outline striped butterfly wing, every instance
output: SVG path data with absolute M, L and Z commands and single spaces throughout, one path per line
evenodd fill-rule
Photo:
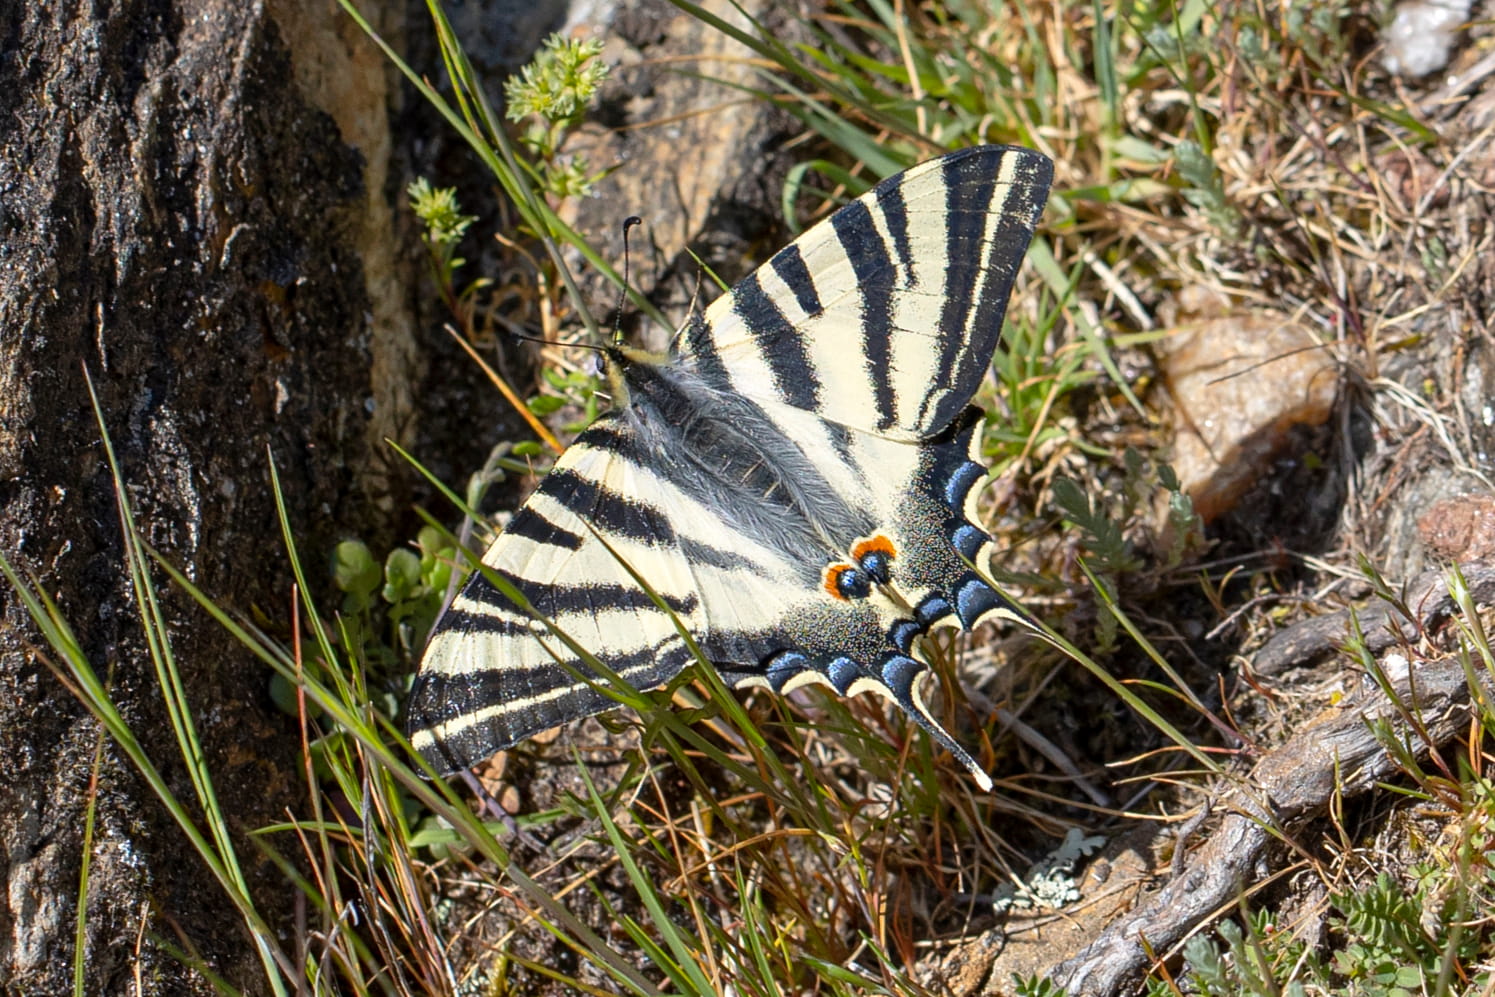
M 743 493 L 727 494 L 680 455 L 680 440 L 656 449 L 636 419 L 614 412 L 604 415 L 569 447 L 483 558 L 483 566 L 514 588 L 528 605 L 515 604 L 481 571 L 474 573 L 439 622 L 427 646 L 408 709 L 412 743 L 440 772 L 465 768 L 535 733 L 609 708 L 614 702 L 600 687 L 606 682 L 565 639 L 591 654 L 635 688 L 649 689 L 673 678 L 694 657 L 679 632 L 687 629 L 730 685 L 767 684 L 782 690 L 812 677 L 782 652 L 791 649 L 840 677 L 832 663 L 838 657 L 870 658 L 883 646 L 886 622 L 872 606 L 829 600 L 821 589 L 821 563 L 835 551 L 771 497 L 749 468 L 761 458 L 740 440 L 690 440 L 697 458 L 752 486 Z M 849 487 L 804 460 L 794 468 L 800 490 L 814 477 L 818 488 Z M 665 610 L 635 581 L 644 579 Z
M 633 421 L 609 413 L 571 445 L 483 559 L 484 566 L 517 590 L 529 607 L 514 604 L 482 571 L 472 575 L 429 641 L 408 709 L 412 743 L 439 772 L 463 769 L 542 730 L 612 707 L 605 682 L 564 639 L 589 652 L 635 688 L 648 689 L 674 678 L 694 658 L 679 630 L 688 630 L 731 687 L 765 686 L 782 693 L 815 681 L 848 695 L 873 689 L 893 699 L 984 781 L 986 776 L 931 716 L 916 687 L 925 665 L 913 656 L 912 639 L 926 628 L 884 598 L 844 599 L 826 592 L 826 567 L 845 555 L 792 511 L 809 493 L 837 494 L 846 531 L 870 534 L 880 522 L 899 550 L 898 577 L 907 588 L 918 569 L 935 585 L 969 572 L 941 532 L 928 533 L 929 516 L 943 517 L 944 501 L 903 493 L 900 511 L 877 499 L 879 476 L 895 468 L 973 485 L 981 476 L 981 466 L 964 459 L 978 421 L 967 418 L 949 446 L 915 447 L 860 433 L 850 443 L 858 449 L 824 469 L 786 459 L 775 474 L 795 473 L 794 494 L 780 502 L 746 471 L 765 456 L 740 441 L 698 449 L 731 477 L 751 479 L 753 488 L 728 496 L 694 479 L 692 469 L 651 450 Z M 936 462 L 956 453 L 972 472 L 956 475 Z M 641 576 L 668 612 L 637 584 Z
M 730 598 L 705 600 L 711 627 L 702 647 L 728 683 L 738 687 L 765 686 L 783 694 L 807 683 L 823 684 L 846 696 L 872 690 L 890 699 L 990 789 L 990 778 L 938 721 L 921 695 L 920 680 L 928 668 L 917 640 L 935 626 L 958 624 L 970 628 L 989 618 L 1025 619 L 1023 612 L 988 585 L 972 567 L 986 564 L 993 541 L 971 521 L 977 484 L 985 479 L 985 469 L 976 459 L 981 412 L 969 407 L 938 437 L 915 445 L 822 422 L 806 412 L 781 407 L 768 410 L 790 440 L 800 443 L 827 433 L 839 443 L 834 490 L 846 505 L 825 518 L 847 522 L 835 535 L 847 540 L 818 539 L 777 547 L 781 574 L 801 599 L 791 610 L 766 614 L 773 624 L 765 628 L 761 609 L 733 622 L 716 609 Z M 763 534 L 748 539 L 761 547 L 773 547 L 773 537 Z
M 596 676 L 564 638 L 597 657 L 636 688 L 652 688 L 679 673 L 692 656 L 670 616 L 655 604 L 627 569 L 633 564 L 687 628 L 701 626 L 703 611 L 671 523 L 658 509 L 627 498 L 651 487 L 649 470 L 622 458 L 611 448 L 617 414 L 607 413 L 570 445 L 484 556 L 483 565 L 519 591 L 529 607 L 515 604 L 481 571 L 475 571 L 438 622 L 428 642 L 409 703 L 407 723 L 413 745 L 439 773 L 467 768 L 531 735 L 614 705 L 608 695 L 578 679 L 576 674 Z M 564 639 L 537 617 L 549 619 Z
M 666 682 L 691 659 L 674 619 L 690 631 L 730 684 L 788 690 L 807 682 L 825 683 L 845 695 L 873 689 L 891 697 L 990 787 L 990 780 L 933 718 L 919 694 L 922 633 L 945 622 L 970 627 L 993 614 L 1022 615 L 977 577 L 992 542 L 970 519 L 974 486 L 985 476 L 975 451 L 980 412 L 968 406 L 995 349 L 1008 293 L 1047 195 L 1049 161 L 1027 150 L 987 147 L 954 154 L 893 177 L 814 228 L 684 327 L 669 358 L 609 350 L 616 408 L 578 438 L 484 559 L 538 611 L 639 689 Z M 454 770 L 560 722 L 604 710 L 612 700 L 576 675 L 589 673 L 578 657 L 480 575 L 474 575 L 433 634 L 411 699 L 413 744 L 441 771 Z M 633 579 L 636 571 L 676 616 L 659 609 Z
M 785 404 L 818 413 L 824 419 L 896 439 L 917 440 L 935 436 L 953 423 L 980 386 L 999 340 L 1008 296 L 1047 197 L 1053 166 L 1044 155 L 1017 147 L 983 146 L 959 151 L 889 178 L 787 247 L 709 306 L 704 322 L 689 324 L 676 342 L 681 358 L 727 389 L 769 406 Z

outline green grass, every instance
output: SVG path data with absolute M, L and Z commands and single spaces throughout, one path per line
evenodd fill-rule
M 125 562 L 192 796 L 178 798 L 111 701 L 110 692 L 41 583 L 0 565 L 41 631 L 52 667 L 135 765 L 235 908 L 273 994 L 519 993 L 541 986 L 595 993 L 926 994 L 916 970 L 933 951 L 990 925 L 982 900 L 1086 818 L 1068 784 L 1022 770 L 1032 754 L 992 722 L 993 704 L 961 700 L 955 649 L 937 659 L 950 725 L 1000 777 L 998 794 L 981 797 L 906 719 L 867 699 L 738 697 L 705 667 L 658 693 L 612 689 L 626 709 L 607 722 L 636 736 L 637 750 L 550 747 L 514 752 L 527 771 L 489 778 L 499 792 L 532 792 L 512 821 L 475 808 L 463 786 L 425 778 L 395 722 L 424 633 L 471 553 L 439 512 L 411 544 L 386 553 L 352 541 L 335 551 L 333 578 L 303 570 L 326 552 L 299 552 L 296 525 L 282 518 L 286 556 L 298 579 L 298 614 L 270 635 L 230 613 L 141 541 L 115 467 Z M 1083 435 L 1101 423 L 1126 442 L 1151 432 L 1158 398 L 1127 371 L 1161 334 L 1160 304 L 1183 284 L 1258 303 L 1257 268 L 1271 267 L 1275 297 L 1361 329 L 1366 371 L 1413 344 L 1342 299 L 1335 261 L 1370 251 L 1359 235 L 1395 212 L 1348 181 L 1360 150 L 1438 140 L 1405 112 L 1369 98 L 1355 44 L 1366 13 L 1340 4 L 1272 11 L 1202 2 L 1023 6 L 842 4 L 794 34 L 726 24 L 692 3 L 675 5 L 735 36 L 763 61 L 755 95 L 783 106 L 815 137 L 783 192 L 793 226 L 938 150 L 987 141 L 1031 145 L 1056 159 L 1056 187 L 997 361 L 986 454 L 1009 494 L 986 510 L 1012 556 L 999 580 L 1019 585 L 1051 629 L 1028 650 L 996 659 L 1004 702 L 1038 709 L 1088 682 L 1103 689 L 1152 738 L 1126 774 L 1197 783 L 1223 775 L 1207 737 L 1233 723 L 1151 629 L 1160 599 L 1204 549 L 1198 525 L 1159 453 Z M 1327 887 L 1324 907 L 1304 929 L 1243 905 L 1212 934 L 1200 934 L 1148 984 L 1153 994 L 1475 993 L 1492 956 L 1487 732 L 1495 731 L 1495 707 L 1484 701 L 1448 773 L 1403 757 L 1402 806 L 1439 807 L 1427 859 L 1380 875 L 1347 826 L 1326 835 L 1346 846 L 1304 868 Z M 156 592 L 175 585 L 254 654 L 301 735 L 305 804 L 292 820 L 255 830 L 250 839 L 286 873 L 305 917 L 289 940 L 268 925 L 282 898 L 253 896 L 197 735 Z M 447 78 L 438 87 L 385 50 L 427 101 L 468 143 L 519 212 L 545 288 L 598 337 L 561 249 L 619 280 L 558 209 L 598 177 L 561 154 L 597 80 L 585 51 L 562 43 L 509 96 L 524 113 L 513 134 L 494 110 L 438 5 L 431 6 Z M 461 338 L 470 340 L 487 280 L 465 276 L 457 247 L 474 220 L 445 191 L 412 188 L 437 289 Z M 598 410 L 595 380 L 554 366 L 533 392 L 495 381 L 549 449 Z M 531 473 L 540 444 L 510 443 L 462 492 L 436 485 L 468 517 L 498 475 Z M 1458 636 L 1471 673 L 1493 667 L 1489 641 L 1466 597 Z M 1224 606 L 1231 577 L 1199 571 L 1199 599 Z M 82 991 L 87 866 L 80 873 L 75 990 Z M 1169 544 L 1142 544 L 1155 502 L 1165 507 Z M 1053 994 L 1042 979 L 1028 979 L 1019 992 Z

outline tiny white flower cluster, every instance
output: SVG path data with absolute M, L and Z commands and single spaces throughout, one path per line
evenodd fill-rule
M 1446 67 L 1458 31 L 1468 20 L 1473 0 L 1411 0 L 1398 6 L 1391 22 L 1383 34 L 1384 48 L 1382 64 L 1390 73 L 1415 77 L 1426 75 Z

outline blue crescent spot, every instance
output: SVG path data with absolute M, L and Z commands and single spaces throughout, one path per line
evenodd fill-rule
M 829 663 L 826 673 L 837 692 L 844 695 L 853 681 L 864 674 L 862 667 L 857 661 L 845 656 L 840 656 Z
M 983 614 L 1001 605 L 1002 601 L 994 590 L 979 578 L 968 576 L 958 587 L 956 593 L 957 612 L 963 627 L 970 629 Z
M 984 544 L 988 542 L 990 538 L 985 532 L 968 523 L 963 523 L 956 528 L 951 537 L 951 542 L 959 554 L 969 560 L 974 560 Z
M 806 655 L 798 652 L 782 652 L 769 663 L 767 670 L 767 678 L 775 692 L 780 692 L 787 681 L 796 675 L 813 670 L 810 660 Z
M 937 593 L 927 597 L 919 603 L 915 610 L 915 615 L 918 622 L 923 629 L 927 629 L 936 622 L 951 614 L 954 610 L 949 601 L 943 596 Z
M 923 629 L 920 624 L 912 620 L 902 619 L 894 623 L 889 629 L 888 636 L 890 643 L 905 655 L 910 653 L 914 639 L 921 634 Z
M 945 502 L 953 509 L 962 508 L 966 496 L 974 485 L 985 473 L 985 468 L 978 463 L 966 461 L 951 474 L 945 485 Z
M 913 682 L 925 669 L 924 665 L 910 657 L 900 655 L 887 658 L 881 665 L 880 674 L 883 681 L 895 694 L 900 700 L 909 699 Z

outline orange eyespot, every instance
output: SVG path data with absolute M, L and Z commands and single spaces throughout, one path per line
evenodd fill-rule
M 862 540 L 853 545 L 852 552 L 855 563 L 870 580 L 878 585 L 888 585 L 893 579 L 893 563 L 896 559 L 896 548 L 890 539 L 882 535 L 876 535 L 870 538 Z
M 871 591 L 871 582 L 866 572 L 854 564 L 836 563 L 827 566 L 823 575 L 823 587 L 832 597 L 842 601 L 848 601 L 867 597 Z
M 873 585 L 887 585 L 891 579 L 890 566 L 896 555 L 896 548 L 889 538 L 880 534 L 856 542 L 851 549 L 853 563 L 838 562 L 826 566 L 823 575 L 823 587 L 834 598 L 843 601 L 865 598 L 870 595 Z
M 893 542 L 885 536 L 879 534 L 867 539 L 859 541 L 853 545 L 851 552 L 854 560 L 860 561 L 870 554 L 880 553 L 885 555 L 889 558 L 896 558 L 897 552 Z
M 827 566 L 823 573 L 823 587 L 834 598 L 845 600 L 839 589 L 840 576 L 846 571 L 851 570 L 851 566 L 846 564 L 832 564 Z

